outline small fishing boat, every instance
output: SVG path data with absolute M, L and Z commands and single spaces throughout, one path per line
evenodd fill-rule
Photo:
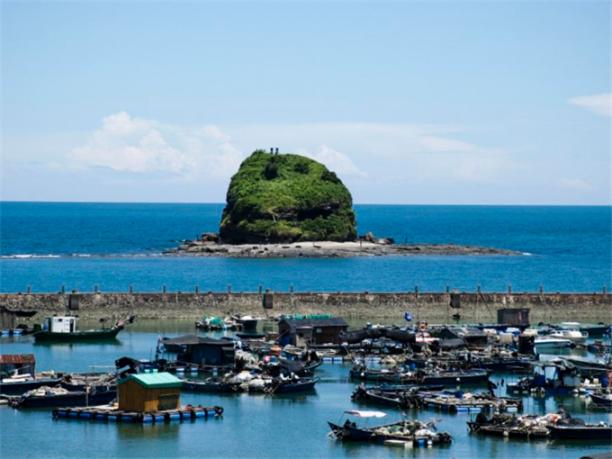
M 518 417 L 506 414 L 494 414 L 492 418 L 488 419 L 484 413 L 479 413 L 474 421 L 468 421 L 469 432 L 481 435 L 525 439 L 545 439 L 549 437 L 548 420 L 543 420 L 537 416 L 524 416 Z
M 474 384 L 487 382 L 489 378 L 490 372 L 486 370 L 478 369 L 472 369 L 470 370 L 446 371 L 434 371 L 423 375 L 418 382 L 422 384 L 431 385 Z
M 550 334 L 550 338 L 556 338 L 567 339 L 577 345 L 584 345 L 588 337 L 588 333 L 581 332 L 580 330 L 570 329 L 561 329 Z M 537 339 L 536 342 L 537 345 Z
M 242 329 L 242 325 L 236 321 L 232 318 L 228 317 L 223 318 L 218 316 L 205 316 L 199 321 L 195 323 L 196 328 L 203 331 L 234 331 Z
M 558 337 L 550 336 L 537 336 L 534 341 L 534 347 L 538 353 L 554 351 L 570 348 L 574 345 L 573 341 L 567 338 Z
M 101 391 L 116 387 L 116 375 L 109 373 L 72 373 L 64 375 L 61 384 L 62 387 L 70 391 L 85 391 L 89 387 L 90 390 L 99 390 Z
M 274 378 L 271 383 L 266 389 L 266 392 L 270 394 L 282 394 L 314 391 L 315 385 L 319 380 L 319 378 L 301 378 L 289 380 L 284 380 L 280 378 Z
M 591 401 L 596 405 L 605 408 L 612 409 L 612 393 L 600 391 L 601 392 L 595 392 L 590 395 Z
M 92 406 L 108 404 L 116 398 L 117 394 L 116 388 L 109 388 L 106 390 L 101 390 L 69 391 L 61 387 L 53 387 L 43 386 L 28 392 L 20 396 L 9 399 L 9 404 L 14 408 L 31 408 L 54 407 Z
M 110 328 L 97 329 L 77 331 L 77 323 L 78 317 L 74 316 L 55 316 L 47 318 L 42 330 L 34 333 L 34 338 L 37 343 L 44 342 L 72 342 L 95 341 L 107 341 L 116 339 L 118 333 L 125 328 L 126 321 L 122 320 L 118 321 Z M 129 322 L 133 321 L 133 315 L 128 320 Z
M 14 375 L 8 378 L 4 378 L 0 380 L 0 395 L 10 395 L 12 396 L 21 395 L 31 390 L 44 386 L 54 386 L 58 384 L 62 381 L 62 377 L 54 375 L 50 376 L 38 375 L 35 377 L 29 374 L 24 374 L 20 375 Z
M 382 405 L 390 406 L 402 409 L 406 409 L 420 406 L 420 399 L 417 393 L 423 388 L 420 386 L 403 386 L 404 388 L 400 390 L 386 390 L 385 386 L 371 387 L 370 388 L 360 385 L 353 393 L 351 397 L 353 401 L 369 404 Z M 438 387 L 442 389 L 443 385 Z
M 182 390 L 193 392 L 214 393 L 220 394 L 222 393 L 229 394 L 242 392 L 242 390 L 239 383 L 227 381 L 225 378 L 211 377 L 201 381 L 187 379 L 183 381 Z
M 401 420 L 393 423 L 371 427 L 359 427 L 348 419 L 342 424 L 328 423 L 333 437 L 340 441 L 372 442 L 382 444 L 396 444 L 400 442 L 407 446 L 420 446 L 449 445 L 452 441 L 451 435 L 446 432 L 436 432 L 434 422 L 426 423 L 416 420 Z M 345 414 L 359 418 L 364 419 L 385 417 L 387 413 L 376 411 L 346 410 Z
M 422 398 L 421 404 L 426 407 L 433 408 L 451 413 L 488 411 L 507 412 L 513 412 L 522 411 L 523 405 L 521 399 L 505 397 L 495 397 L 488 393 L 468 393 L 444 391 L 444 392 L 427 395 Z

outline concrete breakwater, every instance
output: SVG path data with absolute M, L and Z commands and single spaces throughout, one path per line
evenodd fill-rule
M 453 323 L 453 315 L 459 313 L 461 322 L 496 322 L 499 308 L 529 308 L 531 323 L 570 321 L 612 321 L 612 294 L 604 293 L 436 293 L 415 291 L 403 293 L 314 293 L 310 292 L 272 293 L 269 297 L 273 308 L 263 309 L 263 293 L 203 293 L 110 293 L 0 294 L 0 305 L 10 310 L 37 310 L 38 314 L 30 320 L 38 322 L 46 315 L 69 313 L 77 314 L 83 319 L 118 318 L 131 313 L 146 319 L 195 319 L 207 315 L 220 315 L 237 313 L 259 315 L 327 313 L 349 318 L 377 319 L 388 322 L 402 323 L 404 311 L 409 311 L 416 320 L 423 320 L 433 323 Z M 451 294 L 454 300 L 451 308 Z

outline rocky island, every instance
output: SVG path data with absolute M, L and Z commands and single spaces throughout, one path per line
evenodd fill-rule
M 294 257 L 338 257 L 402 255 L 512 255 L 517 253 L 508 250 L 447 244 L 395 244 L 392 239 L 375 237 L 370 233 L 358 238 L 351 194 L 336 174 L 317 161 L 296 154 L 282 154 L 258 150 L 242 162 L 238 171 L 231 179 L 227 194 L 227 203 L 223 211 L 219 233 L 205 233 L 197 240 L 185 241 L 176 249 L 169 250 L 167 254 L 185 254 L 216 257 L 271 258 Z

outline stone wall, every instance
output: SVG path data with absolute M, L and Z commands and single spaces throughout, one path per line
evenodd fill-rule
M 461 309 L 450 309 L 450 293 L 338 293 L 274 293 L 273 309 L 266 311 L 271 315 L 286 313 L 329 313 L 347 318 L 378 319 L 393 322 L 401 321 L 405 311 L 410 311 L 416 320 L 425 320 L 431 323 L 451 322 L 453 313 L 459 312 L 463 322 L 496 322 L 498 308 L 519 307 L 529 308 L 531 322 L 590 321 L 612 321 L 612 295 L 605 293 L 584 294 L 552 293 L 460 293 Z M 195 319 L 205 315 L 219 315 L 234 313 L 263 315 L 262 295 L 258 293 L 85 293 L 72 295 L 72 312 L 87 320 L 108 317 L 120 318 L 128 314 L 135 314 L 142 319 Z M 40 311 L 32 320 L 40 322 L 41 318 L 47 315 L 65 313 L 68 308 L 70 294 L 0 294 L 0 305 L 12 309 L 34 309 Z

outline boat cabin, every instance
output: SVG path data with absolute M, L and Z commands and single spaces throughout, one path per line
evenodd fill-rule
M 26 375 L 28 374 L 34 376 L 35 374 L 35 358 L 34 354 L 0 354 L 0 377 L 4 377 L 13 374 Z
M 160 373 L 155 372 L 145 373 L 133 374 L 117 382 L 119 410 L 139 412 L 151 412 L 178 409 L 180 406 L 180 390 L 182 385 L 182 381 L 172 374 L 165 372 Z
M 74 316 L 54 316 L 46 318 L 43 326 L 43 330 L 55 333 L 73 333 L 77 331 L 77 323 L 78 317 Z
M 316 345 L 332 343 L 333 344 L 341 344 L 342 340 L 340 336 L 342 332 L 346 332 L 348 325 L 344 319 L 335 317 L 330 317 L 326 318 L 282 318 L 279 323 L 279 344 L 283 346 L 289 344 L 297 346 L 301 346 L 307 344 Z

